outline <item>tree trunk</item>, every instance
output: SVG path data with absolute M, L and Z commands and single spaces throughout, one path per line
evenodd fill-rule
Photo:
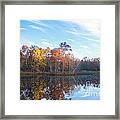
M 64 72 L 64 60 L 63 63 L 62 72 Z

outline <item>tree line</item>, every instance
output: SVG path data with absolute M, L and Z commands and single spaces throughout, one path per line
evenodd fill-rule
M 82 60 L 75 58 L 73 54 L 71 54 L 72 49 L 70 45 L 69 45 L 65 42 L 61 42 L 58 48 L 50 49 L 48 46 L 46 49 L 40 48 L 37 46 L 33 46 L 33 45 L 29 47 L 27 45 L 23 45 L 20 50 L 20 68 L 21 72 L 74 72 L 72 71 L 77 72 L 75 71 L 79 72 L 80 70 L 95 71 L 99 71 L 100 69 L 100 58 L 94 58 L 90 59 L 86 57 L 85 56 Z

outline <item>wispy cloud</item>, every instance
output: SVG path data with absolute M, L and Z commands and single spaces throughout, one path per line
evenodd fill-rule
M 25 28 L 20 28 L 20 30 L 28 30 Z
M 24 39 L 20 41 L 20 48 L 22 45 L 26 45 L 30 47 L 32 45 L 39 46 L 39 44 L 37 44 L 34 42 L 30 40 Z
M 28 20 L 29 22 L 39 25 L 47 26 L 48 25 L 44 24 L 39 20 Z
M 40 27 L 33 25 L 29 25 L 31 28 L 39 30 L 40 28 Z
M 68 29 L 64 31 L 66 32 L 74 35 L 79 35 L 80 33 L 80 31 L 75 28 L 71 25 L 71 27 L 68 31 Z
M 92 20 L 94 19 L 90 20 L 92 19 L 85 20 L 87 19 L 83 20 L 85 19 L 81 20 L 68 20 L 68 21 L 79 25 L 84 27 L 90 32 L 92 33 L 90 34 L 93 34 L 97 36 L 98 37 L 100 37 L 100 20 Z
M 38 26 L 33 25 L 29 25 L 29 27 L 31 27 L 33 29 L 40 30 L 41 32 L 45 32 L 45 29 L 42 28 Z
M 53 47 L 53 44 L 52 44 L 48 42 L 44 41 L 40 43 L 46 47 Z
M 45 24 L 40 20 L 27 20 L 30 22 L 38 26 L 44 28 L 42 27 L 47 28 L 53 29 L 54 28 L 49 25 Z
M 92 36 L 90 32 L 83 32 L 79 30 L 76 30 L 75 28 L 70 30 L 65 30 L 65 32 L 69 33 L 76 36 L 84 36 L 91 37 Z
M 43 41 L 47 42 L 49 40 L 42 38 L 41 41 Z
M 80 48 L 88 49 L 89 47 L 85 45 L 80 45 Z
M 83 38 L 87 40 L 99 43 L 100 41 L 100 40 L 87 37 L 83 36 L 80 36 Z
M 78 35 L 81 34 L 77 31 L 70 30 L 66 30 L 66 32 L 74 35 Z
M 74 42 L 74 40 L 72 39 L 66 39 L 69 41 Z

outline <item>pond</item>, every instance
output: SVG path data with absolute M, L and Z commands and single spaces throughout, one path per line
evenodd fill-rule
M 20 80 L 20 100 L 99 100 L 100 98 L 100 76 L 97 74 L 93 74 L 95 75 L 86 75 L 68 76 L 57 76 L 39 75 L 30 75 L 26 76 L 21 75 Z

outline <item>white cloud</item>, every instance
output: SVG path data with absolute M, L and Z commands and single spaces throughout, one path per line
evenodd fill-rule
M 48 39 L 46 39 L 42 38 L 41 41 L 49 42 L 48 41 Z M 49 41 L 50 41 L 50 40 L 49 39 Z
M 90 37 L 80 36 L 83 38 L 90 41 L 97 42 L 99 43 L 101 41 L 97 39 L 88 38 Z
M 80 48 L 88 49 L 89 47 L 84 45 L 80 45 Z
M 38 44 L 30 40 L 24 39 L 20 41 L 20 47 L 21 49 L 22 45 L 26 45 L 30 47 L 32 45 L 33 45 L 43 48 L 48 48 L 46 47 L 54 48 L 54 47 L 51 43 L 44 41 L 43 40 L 40 44 L 39 42 Z
M 66 32 L 74 35 L 79 35 L 80 33 L 78 31 L 66 30 Z
M 24 39 L 20 41 L 20 48 L 22 45 L 26 45 L 30 47 L 32 45 L 39 46 L 39 45 L 32 41 L 30 40 Z
M 65 30 L 65 32 L 75 35 L 79 35 L 80 33 L 81 32 L 77 30 L 73 27 L 72 26 L 71 30 Z
M 73 54 L 75 58 L 77 58 L 81 59 L 83 57 L 79 51 L 72 51 L 72 55 Z
M 90 34 L 89 32 L 83 33 L 78 30 L 77 30 L 74 28 L 70 29 L 72 30 L 66 30 L 65 32 L 72 34 L 76 36 L 84 36 L 87 37 L 85 36 L 90 37 L 92 36 L 90 31 Z M 97 37 L 98 37 L 98 36 L 97 35 Z
M 83 26 L 89 31 L 93 34 L 97 36 L 98 37 L 100 37 L 100 20 L 88 19 L 86 20 L 71 20 L 68 22 L 72 22 L 77 24 L 81 26 Z
M 38 20 L 27 20 L 30 22 L 34 24 L 35 24 L 40 27 L 44 27 L 52 29 L 54 28 L 48 25 L 43 23 L 42 21 Z
M 75 40 L 71 39 L 67 39 L 72 42 Z
M 40 28 L 38 26 L 30 25 L 29 26 L 34 29 L 38 29 L 39 31 Z
M 33 29 L 40 30 L 41 32 L 45 32 L 45 29 L 42 28 L 38 26 L 33 25 L 29 25 L 29 27 L 31 27 Z
M 39 25 L 47 26 L 48 25 L 44 24 L 39 20 L 28 20 L 29 22 Z
M 25 28 L 20 28 L 20 30 L 28 30 Z
M 46 47 L 53 47 L 53 45 L 51 43 L 44 41 L 40 43 Z

